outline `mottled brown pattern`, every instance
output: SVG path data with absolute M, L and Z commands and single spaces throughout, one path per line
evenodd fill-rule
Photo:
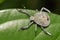
M 34 21 L 38 24 L 45 27 L 49 25 L 50 23 L 50 19 L 49 15 L 45 12 L 40 12 L 39 14 L 39 12 L 35 14 L 34 17 Z

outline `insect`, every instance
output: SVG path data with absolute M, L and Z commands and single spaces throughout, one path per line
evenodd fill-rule
M 37 24 L 38 26 L 39 24 L 44 33 L 49 34 L 47 35 L 51 35 L 51 33 L 50 33 L 43 28 L 49 26 L 50 22 L 50 18 L 48 14 L 46 13 L 51 13 L 49 10 L 44 7 L 42 7 L 40 11 L 36 10 L 39 11 L 35 13 L 37 14 L 32 15 L 34 16 L 29 15 L 28 11 L 24 11 L 20 9 L 19 11 L 17 8 L 17 11 L 21 12 L 29 16 L 30 17 L 30 21 L 32 21 L 25 27 L 21 27 L 22 30 L 28 29 L 30 26 L 31 25 L 35 22 L 36 26 Z M 35 30 L 37 30 L 37 26 L 35 28 Z M 48 12 L 44 12 L 43 10 L 47 11 Z

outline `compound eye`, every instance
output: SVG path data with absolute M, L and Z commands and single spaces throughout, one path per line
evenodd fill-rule
M 47 21 L 49 21 L 49 18 L 47 18 Z
M 50 20 L 48 15 L 47 17 L 47 21 L 49 21 Z

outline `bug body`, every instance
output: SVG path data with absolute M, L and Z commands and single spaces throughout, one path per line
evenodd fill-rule
M 18 11 L 26 14 L 30 17 L 30 21 L 32 21 L 25 27 L 20 28 L 23 29 L 28 29 L 32 23 L 33 25 L 34 21 L 36 24 L 40 25 L 41 28 L 46 34 L 51 35 L 51 33 L 50 33 L 45 30 L 44 31 L 44 27 L 47 27 L 50 23 L 50 18 L 48 14 L 46 14 L 51 12 L 47 9 L 43 7 L 42 7 L 40 11 L 38 13 L 37 11 L 35 15 L 34 13 L 34 16 L 29 15 L 27 12 L 28 11 L 18 10 Z M 44 12 L 43 10 L 47 11 L 48 12 Z M 38 27 L 34 28 L 37 29 L 37 28 Z
M 39 12 L 37 13 L 33 16 L 30 17 L 30 20 L 32 20 L 39 25 L 44 26 L 42 27 L 47 27 L 50 23 L 50 18 L 48 14 L 46 13 L 48 12 Z

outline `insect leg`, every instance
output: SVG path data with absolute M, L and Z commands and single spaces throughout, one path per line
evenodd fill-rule
M 33 23 L 34 22 L 30 22 L 27 26 L 23 27 L 22 27 L 17 31 L 20 31 L 20 29 L 24 30 L 30 28 L 30 27 Z
M 17 11 L 25 14 L 30 17 L 32 15 L 28 14 L 28 11 L 21 9 L 16 9 Z
M 35 24 L 35 35 L 36 37 L 37 28 L 37 24 Z
M 41 11 L 45 10 L 50 13 L 51 13 L 47 8 L 43 7 L 42 6 Z
M 37 31 L 37 24 L 35 24 L 35 31 Z
M 45 30 L 44 29 L 41 25 L 41 28 L 43 31 L 44 32 L 49 35 L 51 36 L 51 32 L 50 34 L 49 32 Z

